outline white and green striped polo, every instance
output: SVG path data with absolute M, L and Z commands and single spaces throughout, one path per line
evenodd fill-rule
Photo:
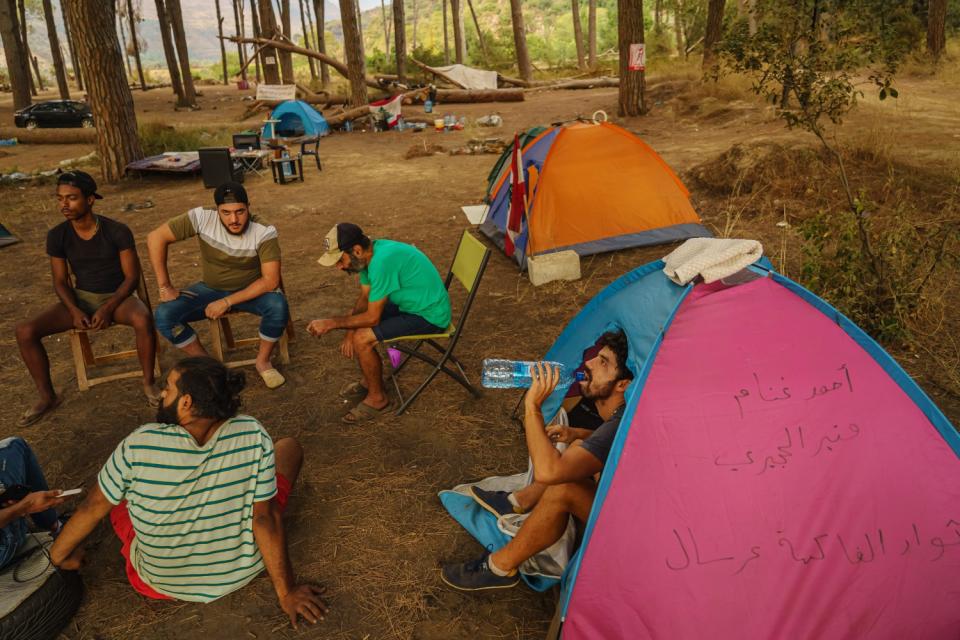
M 98 479 L 100 489 L 112 504 L 126 500 L 136 536 L 130 551 L 131 562 L 144 582 L 160 593 L 180 600 L 209 602 L 242 587 L 255 577 L 264 567 L 253 533 L 253 504 L 271 498 L 277 493 L 273 441 L 257 420 L 249 416 L 239 415 L 222 424 L 210 440 L 202 446 L 180 425 L 150 424 L 142 426 L 124 439 L 101 470 Z

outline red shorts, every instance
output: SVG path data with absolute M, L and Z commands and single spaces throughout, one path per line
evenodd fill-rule
M 170 597 L 159 593 L 143 581 L 130 561 L 130 548 L 135 536 L 135 531 L 127 507 L 126 500 L 111 509 L 110 520 L 115 532 L 122 542 L 121 553 L 125 560 L 127 579 L 136 592 L 147 597 L 160 600 L 170 600 Z M 273 499 L 283 512 L 286 507 L 292 487 L 288 479 L 279 473 L 276 474 L 277 492 Z

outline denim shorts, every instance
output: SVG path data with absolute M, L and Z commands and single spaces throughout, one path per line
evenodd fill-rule
M 388 302 L 385 306 L 378 325 L 374 326 L 372 330 L 377 339 L 381 342 L 404 336 L 445 333 L 448 328 L 435 326 L 422 317 L 415 314 L 401 312 L 397 306 Z

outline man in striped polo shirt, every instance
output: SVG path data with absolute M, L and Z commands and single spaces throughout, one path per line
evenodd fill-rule
M 295 628 L 298 614 L 313 624 L 326 613 L 321 588 L 295 582 L 287 551 L 281 516 L 302 463 L 302 449 L 292 437 L 279 440 L 275 445 L 257 419 L 237 413 L 245 377 L 210 357 L 195 357 L 182 360 L 168 374 L 156 423 L 143 425 L 123 440 L 106 463 L 84 502 L 65 526 L 50 551 L 53 564 L 68 569 L 78 569 L 82 555 L 81 543 L 107 514 L 121 542 L 128 580 L 137 592 L 151 598 L 209 602 L 242 588 L 266 567 L 282 606 Z
M 158 282 L 160 303 L 155 312 L 157 331 L 189 356 L 207 355 L 189 323 L 207 318 L 217 319 L 233 308 L 260 316 L 260 345 L 256 360 L 256 369 L 267 386 L 272 389 L 280 386 L 286 381 L 271 363 L 271 355 L 289 320 L 289 310 L 284 294 L 280 291 L 281 275 L 280 249 L 276 229 L 250 213 L 248 197 L 243 185 L 228 181 L 217 188 L 214 195 L 216 211 L 198 207 L 172 219 L 151 232 L 147 239 L 149 254 Z M 195 236 L 199 239 L 203 280 L 180 290 L 173 285 L 167 269 L 167 253 L 169 245 Z

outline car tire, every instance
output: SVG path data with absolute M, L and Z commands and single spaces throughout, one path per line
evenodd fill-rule
M 94 123 L 92 119 L 90 118 L 84 118 L 81 123 L 81 127 L 84 128 L 92 128 L 94 127 Z
M 83 596 L 83 586 L 79 573 L 75 571 L 55 571 L 48 575 L 44 582 L 12 612 L 0 620 L 0 638 L 7 640 L 45 640 L 56 637 L 71 619 L 79 607 Z
M 34 119 L 28 119 L 25 124 L 25 128 L 29 130 L 33 130 L 37 128 L 38 124 L 36 120 Z

